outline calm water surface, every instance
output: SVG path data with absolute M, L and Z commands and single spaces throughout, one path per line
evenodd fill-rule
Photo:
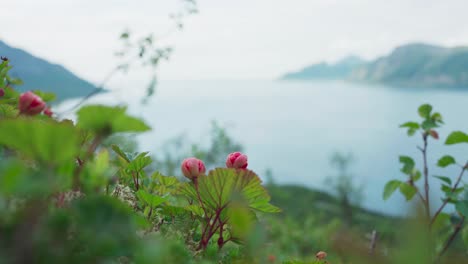
M 406 89 L 337 82 L 235 81 L 166 81 L 159 84 L 155 96 L 145 105 L 141 105 L 139 100 L 132 97 L 132 92 L 117 96 L 127 102 L 132 113 L 144 118 L 153 128 L 152 132 L 139 136 L 140 148 L 155 153 L 164 141 L 185 132 L 193 142 L 207 142 L 211 121 L 215 120 L 228 127 L 229 133 L 244 146 L 249 158 L 249 167 L 261 174 L 268 168 L 272 168 L 274 179 L 279 183 L 295 183 L 327 190 L 324 179 L 333 173 L 329 160 L 331 154 L 335 151 L 353 152 L 356 160 L 351 169 L 356 181 L 365 185 L 365 207 L 388 213 L 403 213 L 408 208 L 399 194 L 385 202 L 381 199 L 384 183 L 393 178 L 404 179 L 397 157 L 402 154 L 421 157 L 416 147 L 419 143 L 420 137 L 408 138 L 404 130 L 397 128 L 400 123 L 418 118 L 416 110 L 421 103 L 431 103 L 437 111 L 442 113 L 447 124 L 439 133 L 443 140 L 449 131 L 454 129 L 468 131 L 468 91 L 425 89 Z M 462 163 L 463 158 L 468 159 L 468 146 L 443 146 L 442 142 L 431 140 L 429 162 L 433 165 L 444 152 L 456 156 Z M 456 169 L 439 169 L 432 166 L 431 174 L 455 177 Z M 94 100 L 111 104 L 116 95 L 108 94 Z

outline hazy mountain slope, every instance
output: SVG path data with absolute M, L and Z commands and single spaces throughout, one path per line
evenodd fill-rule
M 85 96 L 96 88 L 93 84 L 80 78 L 62 66 L 48 62 L 29 53 L 20 49 L 14 48 L 1 41 L 0 42 L 0 55 L 3 56 L 8 57 L 13 68 L 11 71 L 12 76 L 21 78 L 23 80 L 24 84 L 16 88 L 23 91 L 38 89 L 50 92 L 54 92 L 57 96 L 58 100 Z
M 285 74 L 281 79 L 289 79 L 287 80 L 296 79 L 300 79 L 304 80 L 311 79 L 343 79 L 350 75 L 351 71 L 357 67 L 366 63 L 358 57 L 350 56 L 334 64 L 329 64 L 324 62 L 312 65 L 304 68 L 298 71 Z
M 396 48 L 388 55 L 366 63 L 361 60 L 354 61 L 354 63 L 350 63 L 345 60 L 332 65 L 329 65 L 324 63 L 312 65 L 297 72 L 286 74 L 282 79 L 337 79 L 380 83 L 391 85 L 409 87 L 445 87 L 468 88 L 468 47 L 447 48 L 438 46 L 419 43 L 404 45 Z

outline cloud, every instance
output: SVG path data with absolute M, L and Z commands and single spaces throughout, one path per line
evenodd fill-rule
M 286 71 L 302 67 L 307 64 L 324 60 L 333 61 L 352 53 L 371 58 L 387 53 L 395 46 L 414 41 L 421 41 L 447 45 L 464 45 L 468 34 L 468 17 L 464 12 L 468 7 L 468 2 L 461 0 L 391 0 L 240 0 L 234 1 L 198 0 L 200 13 L 186 20 L 186 29 L 166 40 L 175 46 L 175 52 L 169 63 L 160 67 L 160 78 L 165 79 L 228 79 L 273 78 Z M 180 0 L 137 1 L 125 0 L 42 0 L 14 0 L 2 4 L 6 11 L 2 13 L 2 23 L 11 25 L 1 29 L 0 37 L 10 43 L 58 63 L 64 64 L 81 75 L 97 82 L 116 62 L 112 54 L 118 46 L 117 36 L 126 27 L 142 33 L 153 31 L 160 34 L 172 25 L 167 15 L 182 8 Z

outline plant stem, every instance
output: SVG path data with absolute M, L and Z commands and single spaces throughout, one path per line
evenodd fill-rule
M 460 183 L 464 173 L 468 167 L 468 162 L 466 162 L 461 171 L 454 186 L 452 188 L 450 193 L 453 194 L 454 192 L 458 187 L 458 186 Z M 430 226 L 434 223 L 437 217 L 442 211 L 447 204 L 449 200 L 449 198 L 446 198 L 441 205 L 434 215 L 431 221 Z
M 429 176 L 427 161 L 427 153 L 428 139 L 428 135 L 429 134 L 425 133 L 423 135 L 424 147 L 421 149 L 423 156 L 424 170 L 423 168 L 424 180 L 424 184 L 425 196 L 424 203 L 426 214 L 427 220 L 430 221 L 430 215 L 429 196 L 429 191 L 428 174 Z
M 447 250 L 453 242 L 460 231 L 464 223 L 465 217 L 463 216 L 460 221 L 455 227 L 454 231 L 450 237 L 448 239 L 444 247 L 440 253 L 439 252 L 438 259 L 439 261 L 442 256 Z

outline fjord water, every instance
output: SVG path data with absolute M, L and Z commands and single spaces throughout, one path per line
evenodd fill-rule
M 365 187 L 364 206 L 378 211 L 395 214 L 405 213 L 408 208 L 399 193 L 384 203 L 382 199 L 383 187 L 389 179 L 406 180 L 400 170 L 398 155 L 408 155 L 416 157 L 417 166 L 421 166 L 420 153 L 416 147 L 422 139 L 417 135 L 408 139 L 405 131 L 397 127 L 406 121 L 418 120 L 417 107 L 423 103 L 431 103 L 443 116 L 447 125 L 440 130 L 441 141 L 429 140 L 429 161 L 432 175 L 444 175 L 456 178 L 457 168 L 440 169 L 434 165 L 443 153 L 458 157 L 460 163 L 468 158 L 468 146 L 444 146 L 443 142 L 450 130 L 468 131 L 468 91 L 461 90 L 400 88 L 332 81 L 315 82 L 281 81 L 164 81 L 158 84 L 154 97 L 146 105 L 141 105 L 138 98 L 133 99 L 129 93 L 124 98 L 130 100 L 129 108 L 132 113 L 145 119 L 154 130 L 138 137 L 141 149 L 157 154 L 158 148 L 167 140 L 184 132 L 194 143 L 206 143 L 209 138 L 210 121 L 215 120 L 227 127 L 230 135 L 244 146 L 249 158 L 249 167 L 262 176 L 268 167 L 273 171 L 274 180 L 278 183 L 295 183 L 329 191 L 324 179 L 334 173 L 329 161 L 330 156 L 334 151 L 352 152 L 356 159 L 350 168 L 356 183 L 363 183 Z M 112 103 L 113 94 L 106 94 L 95 100 Z M 434 187 L 433 200 L 438 193 Z

